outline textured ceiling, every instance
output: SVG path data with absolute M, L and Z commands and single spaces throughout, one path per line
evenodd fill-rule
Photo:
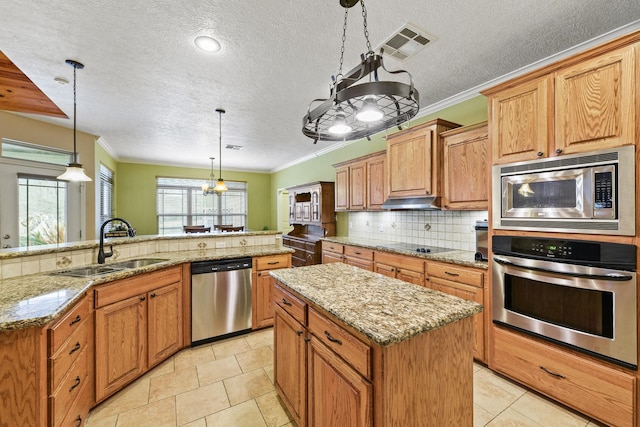
M 218 0 L 139 0 L 133 1 L 1 0 L 0 51 L 4 52 L 36 85 L 70 117 L 73 112 L 72 85 L 60 86 L 53 79 L 61 76 L 72 82 L 73 69 L 63 62 L 68 58 L 85 63 L 85 69 L 78 72 L 78 130 L 101 136 L 118 160 L 137 162 L 210 168 L 209 156 L 218 157 L 218 117 L 214 110 L 219 106 L 228 110 L 222 119 L 222 143 L 244 146 L 241 151 L 223 150 L 223 169 L 271 171 L 328 147 L 328 142 L 314 142 L 301 134 L 302 120 L 311 99 L 327 97 L 331 74 L 337 74 L 344 11 L 337 0 L 222 1 Z M 374 49 L 403 24 L 412 23 L 437 39 L 404 63 L 386 59 L 387 69 L 404 68 L 412 74 L 424 108 L 561 51 L 629 24 L 636 29 L 640 18 L 639 0 L 474 0 L 404 0 L 400 2 L 366 0 L 370 38 Z M 350 8 L 344 71 L 356 65 L 365 48 L 360 7 Z M 193 46 L 193 39 L 202 33 L 216 37 L 224 47 L 219 54 L 205 54 Z M 72 127 L 72 121 L 33 116 L 37 119 Z

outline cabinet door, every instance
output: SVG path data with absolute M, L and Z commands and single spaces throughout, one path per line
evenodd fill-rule
M 95 310 L 96 334 L 95 340 L 96 352 L 96 401 L 100 401 L 122 387 L 145 371 L 146 367 L 146 342 L 147 336 L 146 295 L 138 295 L 106 306 Z
M 350 179 L 349 184 L 349 210 L 363 210 L 367 208 L 366 201 L 366 183 L 367 175 L 366 162 L 362 161 L 350 165 L 349 170 L 349 175 Z
M 182 340 L 182 291 L 180 283 L 175 283 L 152 291 L 148 293 L 148 364 L 149 368 L 159 363 L 176 352 L 181 348 Z
M 306 416 L 306 403 L 305 399 L 306 393 L 306 333 L 304 327 L 276 304 L 274 320 L 274 344 L 275 348 L 274 363 L 274 383 L 296 424 L 301 426 L 305 424 Z
M 349 168 L 347 167 L 336 168 L 335 193 L 335 211 L 343 210 L 342 211 L 349 209 Z
M 334 262 L 342 262 L 342 255 L 336 253 L 324 251 L 322 253 L 322 263 L 324 264 Z
M 374 271 L 374 263 L 373 261 L 369 261 L 356 258 L 346 257 L 344 257 L 344 263 L 353 266 L 366 270 L 370 271 Z
M 274 321 L 274 312 L 273 289 L 274 280 L 269 274 L 269 270 L 260 271 L 254 272 L 254 276 L 253 285 L 255 289 L 256 300 L 254 304 L 255 310 L 253 321 L 253 327 L 254 329 L 272 326 Z
M 428 127 L 417 131 L 413 131 L 388 139 L 387 154 L 387 172 L 388 190 L 390 197 L 422 196 L 433 194 L 432 181 L 432 145 L 435 137 L 433 128 Z
M 605 54 L 572 67 L 564 68 L 556 74 L 555 83 L 556 116 L 555 123 L 555 147 L 563 153 L 574 153 L 597 149 L 601 149 L 635 143 L 635 98 L 637 94 L 635 79 L 636 70 L 634 65 L 636 45 L 632 45 L 619 50 Z
M 393 266 L 381 263 L 375 262 L 374 265 L 374 271 L 377 273 L 384 275 L 388 277 L 395 278 L 396 276 L 396 268 Z
M 367 165 L 367 210 L 382 210 L 382 205 L 386 199 L 385 184 L 385 175 L 386 153 L 384 153 L 368 160 Z
M 417 272 L 403 268 L 398 268 L 397 271 L 396 277 L 400 280 L 421 286 L 425 286 L 425 276 L 423 273 Z
M 309 348 L 308 368 L 309 426 L 344 426 L 359 427 L 372 426 L 372 385 L 367 381 L 354 369 L 312 335 Z
M 488 210 L 488 193 L 489 181 L 487 151 L 488 137 L 487 125 L 473 129 L 466 132 L 444 137 L 444 198 L 443 207 L 449 209 Z
M 545 77 L 506 90 L 491 97 L 490 102 L 490 117 L 493 153 L 493 164 L 530 160 L 540 157 L 549 155 L 548 148 L 551 137 L 551 124 L 548 117 L 552 101 L 550 100 L 552 83 L 549 77 Z
M 483 289 L 476 287 L 432 277 L 429 282 L 432 289 L 456 296 L 463 299 L 479 303 L 484 305 Z M 484 335 L 484 318 L 482 312 L 473 316 L 474 328 L 474 358 L 483 361 L 485 360 Z

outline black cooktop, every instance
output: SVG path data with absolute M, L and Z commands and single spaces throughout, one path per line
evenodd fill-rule
M 379 248 L 384 248 L 393 250 L 397 250 L 413 252 L 420 253 L 438 253 L 443 252 L 452 251 L 453 249 L 431 246 L 426 246 L 418 244 L 410 243 L 392 243 L 388 244 L 378 245 Z

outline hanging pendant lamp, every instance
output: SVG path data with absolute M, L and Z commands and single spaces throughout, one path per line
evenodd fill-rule
M 85 68 L 83 64 L 75 60 L 67 59 L 65 62 L 74 68 L 73 87 L 74 104 L 73 113 L 73 161 L 69 163 L 64 173 L 57 177 L 58 180 L 83 182 L 92 181 L 92 179 L 86 175 L 83 166 L 77 162 L 77 156 L 76 141 L 77 137 L 76 122 L 76 70 Z
M 219 176 L 215 186 L 214 191 L 219 193 L 229 191 L 221 175 L 221 166 L 222 160 L 221 156 L 222 146 L 222 141 L 221 120 L 222 114 L 226 113 L 225 109 L 219 108 L 214 111 L 219 112 L 219 172 Z
M 329 98 L 313 100 L 309 105 L 307 113 L 303 118 L 302 133 L 316 141 L 343 141 L 367 138 L 376 133 L 400 125 L 414 117 L 419 109 L 419 94 L 413 85 L 411 74 L 404 70 L 390 71 L 385 68 L 383 61 L 383 51 L 378 55 L 372 51 L 368 33 L 366 8 L 363 0 L 340 0 L 340 4 L 345 10 L 339 71 L 332 79 Z M 360 3 L 362 7 L 363 24 L 367 50 L 367 54 L 362 54 L 360 64 L 343 76 L 342 67 L 347 25 L 348 9 Z M 397 81 L 380 81 L 381 70 L 390 75 L 407 75 L 408 83 Z

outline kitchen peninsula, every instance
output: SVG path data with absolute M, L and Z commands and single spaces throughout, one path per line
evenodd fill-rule
M 276 304 L 275 323 L 275 357 L 274 370 L 276 389 L 298 425 L 342 425 L 359 426 L 382 425 L 410 425 L 415 426 L 448 425 L 471 426 L 473 422 L 472 362 L 473 358 L 472 316 L 482 311 L 482 305 L 341 263 L 331 263 L 292 269 L 282 269 L 270 273 L 276 280 L 274 299 Z

